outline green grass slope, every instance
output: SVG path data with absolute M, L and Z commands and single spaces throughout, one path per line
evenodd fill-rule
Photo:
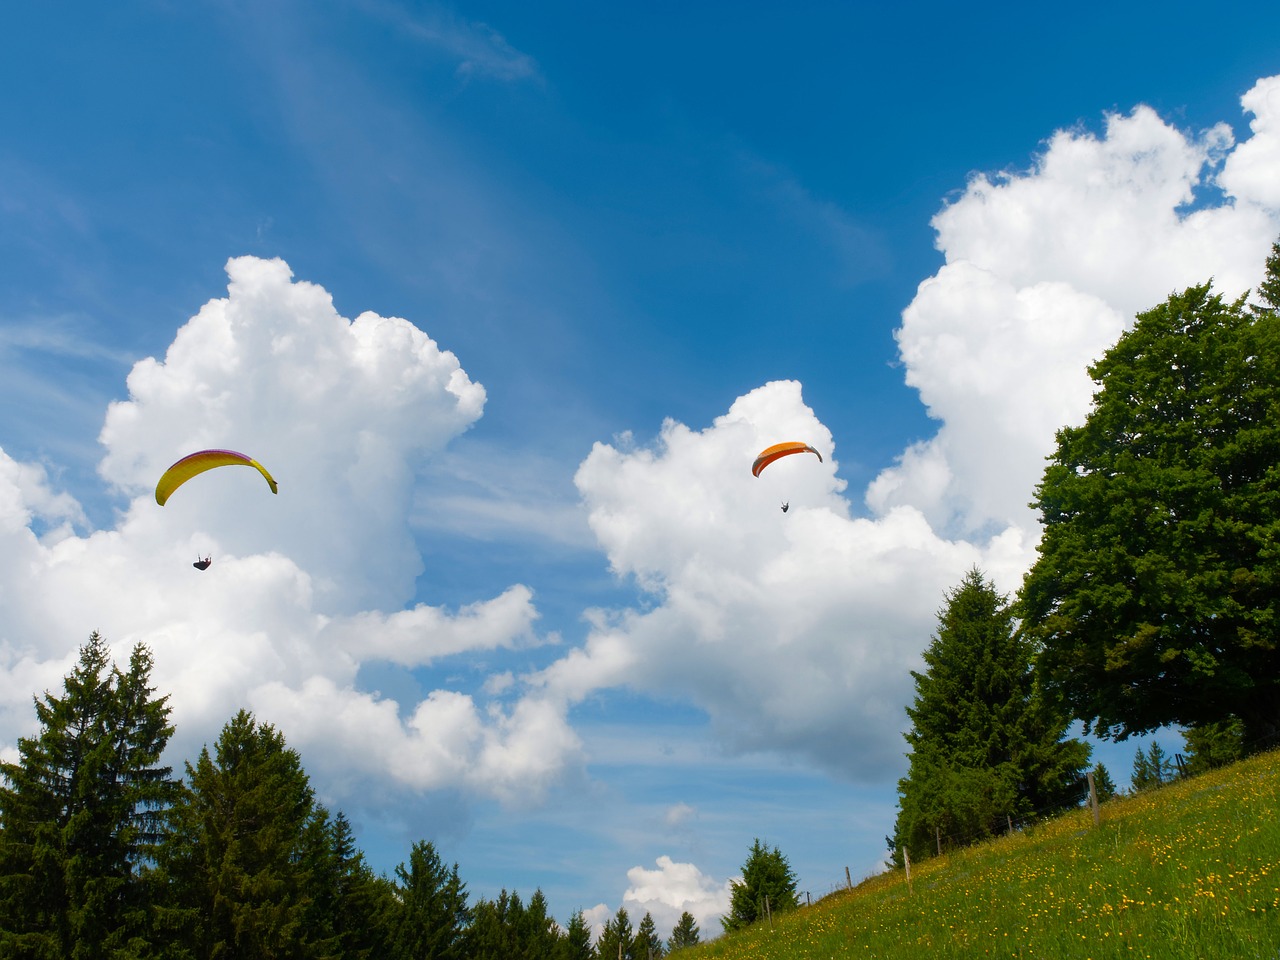
M 799 960 L 803 958 L 968 958 L 972 957 L 1065 958 L 1194 958 L 1200 960 L 1280 959 L 1280 752 L 1271 752 L 1220 770 L 1135 796 L 1116 799 L 1101 806 L 1101 824 L 1095 827 L 1091 811 L 1083 809 L 1001 839 L 912 866 L 910 884 L 902 870 L 882 874 L 773 921 L 677 954 L 680 960 Z

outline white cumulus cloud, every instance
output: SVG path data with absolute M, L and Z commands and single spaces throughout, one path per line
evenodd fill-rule
M 776 751 L 852 778 L 883 779 L 899 768 L 910 675 L 936 625 L 935 612 L 969 567 L 979 566 L 1006 592 L 1015 591 L 1040 533 L 1028 506 L 1059 427 L 1084 419 L 1095 387 L 1086 372 L 1141 310 L 1156 305 L 1172 292 L 1209 279 L 1231 297 L 1257 284 L 1280 223 L 1275 183 L 1280 183 L 1280 77 L 1261 81 L 1242 99 L 1253 135 L 1239 144 L 1226 123 L 1197 133 L 1177 129 L 1146 107 L 1107 117 L 1100 135 L 1079 128 L 1055 133 L 1027 171 L 977 176 L 933 220 L 946 265 L 921 284 L 896 333 L 906 376 L 940 426 L 934 436 L 911 445 L 855 499 L 838 476 L 838 440 L 803 401 L 799 382 L 771 382 L 739 398 L 704 430 L 668 420 L 654 444 L 637 446 L 630 436 L 595 446 L 576 476 L 591 528 L 616 574 L 633 579 L 646 596 L 637 607 L 591 613 L 588 641 L 533 678 L 551 696 L 576 701 L 603 687 L 620 686 L 695 704 L 707 713 L 722 744 L 733 751 Z M 775 441 L 806 440 L 822 452 L 823 463 L 806 455 L 775 463 L 758 480 L 746 469 L 756 452 Z
M 154 686 L 172 699 L 176 760 L 192 757 L 240 707 L 279 727 L 302 752 L 321 789 L 335 797 L 363 803 L 388 791 L 453 790 L 515 802 L 538 796 L 581 751 L 561 702 L 532 696 L 509 678 L 474 692 L 432 689 L 415 701 L 400 702 L 358 684 L 361 666 L 378 662 L 412 669 L 469 653 L 539 644 L 532 591 L 521 583 L 452 611 L 421 603 L 407 608 L 421 564 L 410 532 L 415 480 L 423 466 L 482 414 L 486 391 L 468 377 L 455 357 L 406 320 L 365 313 L 351 321 L 339 315 L 324 288 L 295 280 L 284 262 L 243 257 L 228 262 L 229 295 L 206 303 L 177 333 L 164 358 L 140 360 L 127 378 L 128 399 L 110 405 L 101 434 L 101 475 L 128 498 L 112 529 L 88 531 L 76 501 L 52 488 L 42 468 L 0 456 L 0 676 L 0 741 L 6 750 L 33 727 L 32 692 L 59 689 L 89 631 L 99 629 L 122 662 L 135 642 L 146 643 L 155 654 Z M 280 483 L 275 497 L 255 471 L 232 468 L 194 477 L 161 508 L 153 500 L 154 483 L 170 462 L 205 446 L 239 449 L 263 461 Z M 192 569 L 191 561 L 206 554 L 215 561 L 204 573 Z

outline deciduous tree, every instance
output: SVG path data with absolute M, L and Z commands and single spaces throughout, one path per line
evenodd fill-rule
M 1206 284 L 1189 288 L 1137 317 L 1136 324 L 1088 371 L 1098 385 L 1092 409 L 1082 426 L 1063 428 L 1034 498 L 1044 527 L 1037 560 L 1022 586 L 1021 612 L 1033 637 L 1042 647 L 1037 668 L 1046 688 L 1099 735 L 1122 738 L 1173 724 L 1196 726 L 1239 717 L 1252 749 L 1274 745 L 1280 732 L 1280 315 L 1280 251 L 1275 246 L 1257 305 L 1225 301 Z

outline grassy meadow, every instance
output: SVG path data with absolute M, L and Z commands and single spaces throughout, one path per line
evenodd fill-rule
M 1087 808 L 978 846 L 912 865 L 910 883 L 901 869 L 882 874 L 800 910 L 730 936 L 679 953 L 681 960 L 799 960 L 803 958 L 870 958 L 904 960 L 926 957 L 1111 958 L 1280 959 L 1280 752 L 1271 752 L 1210 773 L 1102 805 L 1100 826 Z

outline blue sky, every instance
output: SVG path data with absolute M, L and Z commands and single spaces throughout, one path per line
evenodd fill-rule
M 57 685 L 89 631 L 99 628 L 120 651 L 146 641 L 176 712 L 175 759 L 193 755 L 241 705 L 283 729 L 327 802 L 348 812 L 375 867 L 391 870 L 418 837 L 433 839 L 478 896 L 542 887 L 556 916 L 651 910 L 662 931 L 689 907 L 709 929 L 753 837 L 779 845 L 814 895 L 875 870 L 892 824 L 910 679 L 946 591 L 975 563 L 1011 592 L 1034 552 L 1035 518 L 1024 508 L 1055 429 L 1088 411 L 1086 368 L 1137 311 L 1208 275 L 1232 292 L 1255 284 L 1280 225 L 1280 16 L 1270 4 L 1074 6 L 1069 15 L 1017 5 L 727 4 L 128 3 L 8 8 L 0 17 L 0 503 L 7 558 L 0 593 L 0 745 L 31 730 L 30 694 Z M 196 444 L 251 449 L 282 483 L 271 501 L 246 477 L 209 482 L 161 510 L 149 499 L 155 475 Z M 781 463 L 756 482 L 746 468 L 760 446 L 795 435 L 817 445 L 825 462 Z M 1124 780 L 1134 743 L 1100 753 Z M 207 575 L 188 567 L 198 550 L 217 554 Z

